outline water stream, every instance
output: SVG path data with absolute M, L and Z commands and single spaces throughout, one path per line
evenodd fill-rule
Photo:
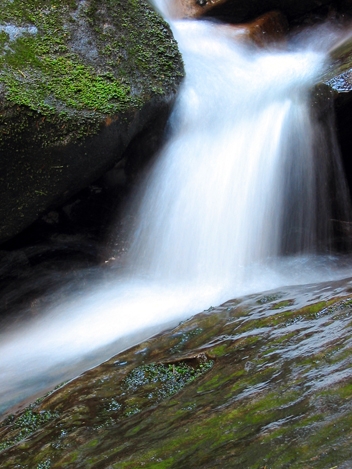
M 170 120 L 169 139 L 141 188 L 132 208 L 137 217 L 124 272 L 96 279 L 94 284 L 60 304 L 53 306 L 32 321 L 10 327 L 0 334 L 0 411 L 101 361 L 133 344 L 202 310 L 238 296 L 288 285 L 327 281 L 347 276 L 348 269 L 341 269 L 331 250 L 332 236 L 331 219 L 337 216 L 344 220 L 348 220 L 348 202 L 336 144 L 332 131 L 326 128 L 310 104 L 311 91 L 326 66 L 326 53 L 313 46 L 304 50 L 258 50 L 228 37 L 218 25 L 206 22 L 174 21 L 172 27 L 185 61 L 186 77 Z M 165 1 L 156 5 L 165 12 Z

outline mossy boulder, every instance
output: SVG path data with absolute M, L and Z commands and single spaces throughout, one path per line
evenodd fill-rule
M 147 2 L 142 0 L 27 0 L 3 0 L 0 13 L 0 216 L 2 221 L 0 229 L 0 242 L 10 238 L 31 223 L 48 208 L 58 204 L 99 177 L 119 160 L 134 137 L 139 134 L 149 135 L 152 127 L 156 134 L 164 125 L 172 102 L 183 74 L 182 60 L 169 28 Z
M 4 468 L 104 468 L 135 469 L 142 466 L 151 469 L 181 468 L 262 469 L 312 469 L 349 468 L 352 460 L 352 420 L 351 347 L 352 303 L 349 280 L 327 284 L 283 289 L 228 302 L 220 307 L 210 309 L 94 368 L 34 403 L 17 415 L 9 415 L 0 426 L 0 465 Z

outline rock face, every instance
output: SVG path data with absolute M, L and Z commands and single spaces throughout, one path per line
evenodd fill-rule
M 229 302 L 218 308 L 212 308 L 170 330 L 115 357 L 34 403 L 19 414 L 9 416 L 0 425 L 0 464 L 2 468 L 26 467 L 35 468 L 105 468 L 134 469 L 138 467 L 154 468 L 173 468 L 276 469 L 349 468 L 352 458 L 351 439 L 352 435 L 351 334 L 352 304 L 349 281 L 280 290 Z
M 260 46 L 265 46 L 269 42 L 273 42 L 283 40 L 284 36 L 288 29 L 288 25 L 285 16 L 278 11 L 273 11 L 265 14 L 261 16 L 254 21 L 247 24 L 249 32 L 249 36 L 254 42 Z
M 352 126 L 352 114 L 351 110 L 352 102 L 352 38 L 351 34 L 346 34 L 346 36 L 336 45 L 330 50 L 330 66 L 323 80 L 329 94 L 326 99 L 333 102 L 335 110 L 336 121 L 335 125 L 337 130 L 339 147 L 343 156 L 345 171 L 349 186 L 351 192 L 352 182 L 352 162 L 351 158 L 352 148 L 351 132 Z
M 239 25 L 225 24 L 218 24 L 217 26 L 218 30 L 237 41 L 241 41 L 242 40 L 247 43 L 252 43 L 260 47 L 266 46 L 270 43 L 283 41 L 288 29 L 287 18 L 278 11 L 271 11 L 255 19 L 254 21 Z
M 60 203 L 96 179 L 119 160 L 134 136 L 145 133 L 147 125 L 157 133 L 164 124 L 183 73 L 182 60 L 169 28 L 144 0 L 72 0 L 58 1 L 30 0 L 25 3 L 19 0 L 3 0 L 0 15 L 0 216 L 2 221 L 0 229 L 0 242 L 13 236 L 31 223 L 48 208 Z
M 176 0 L 171 13 L 174 17 L 188 17 L 211 16 L 216 18 L 229 20 L 233 22 L 240 22 L 247 21 L 252 18 L 266 12 L 274 9 L 278 9 L 284 13 L 290 19 L 301 16 L 310 11 L 327 4 L 338 3 L 331 0 L 249 0 Z

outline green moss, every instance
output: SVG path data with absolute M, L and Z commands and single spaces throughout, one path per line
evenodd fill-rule
M 225 355 L 229 344 L 225 343 L 212 348 L 211 350 L 211 354 L 217 357 L 219 357 Z
M 180 334 L 175 335 L 175 340 L 176 338 L 177 342 L 171 349 L 172 353 L 176 353 L 182 351 L 188 342 L 192 339 L 198 336 L 202 333 L 202 329 L 198 327 L 194 329 L 189 331 L 183 332 Z
M 81 131 L 78 137 L 97 130 L 104 116 L 118 114 L 125 111 L 138 108 L 155 94 L 174 92 L 175 86 L 182 75 L 179 52 L 168 27 L 146 2 L 130 0 L 106 0 L 99 2 L 91 0 L 84 4 L 75 1 L 33 0 L 24 3 L 19 0 L 5 1 L 0 14 L 0 24 L 10 24 L 21 29 L 19 34 L 11 40 L 4 30 L 0 34 L 0 81 L 5 87 L 7 100 L 12 104 L 24 106 L 52 119 L 58 116 L 63 120 L 70 121 L 65 133 L 76 133 L 75 124 L 71 125 L 71 119 L 78 119 Z M 35 34 L 30 28 L 36 27 Z
M 94 75 L 93 69 L 64 58 L 43 60 L 41 65 L 43 69 L 39 81 L 37 76 L 32 78 L 31 85 L 20 89 L 13 80 L 6 81 L 9 99 L 45 114 L 55 111 L 56 106 L 61 105 L 66 109 L 73 107 L 78 110 L 91 110 L 103 113 L 117 113 L 125 108 L 130 92 L 130 87 L 122 84 L 113 78 L 111 74 L 99 75 Z M 48 80 L 50 75 L 56 78 Z
M 50 469 L 51 465 L 51 463 L 50 459 L 48 460 L 47 460 L 43 462 L 38 464 L 36 468 L 37 469 Z
M 263 296 L 258 300 L 257 301 L 258 304 L 262 305 L 276 301 L 281 298 L 282 295 L 279 292 L 278 294 L 268 295 Z
M 220 467 L 224 469 L 256 469 L 265 467 L 273 469 L 328 469 L 351 461 L 352 393 L 348 373 L 351 355 L 350 342 L 350 324 L 351 306 L 349 300 L 333 300 L 313 305 L 308 302 L 305 308 L 289 311 L 265 310 L 266 317 L 262 317 L 263 307 L 254 297 L 243 316 L 240 307 L 218 309 L 209 314 L 201 314 L 178 326 L 175 330 L 164 333 L 114 358 L 88 373 L 41 403 L 42 408 L 53 413 L 60 410 L 60 420 L 31 436 L 26 445 L 13 449 L 15 456 L 9 451 L 4 452 L 0 462 L 7 468 L 17 464 L 32 467 L 50 457 L 52 468 L 66 467 L 79 451 L 74 463 L 77 469 L 87 467 L 115 467 L 129 469 L 140 467 Z M 334 324 L 336 333 L 322 346 L 320 338 L 327 324 Z M 184 350 L 183 359 L 176 360 L 170 347 L 181 342 Z M 213 365 L 207 357 L 222 345 L 226 346 Z M 51 453 L 47 453 L 48 444 L 54 440 L 59 443 Z M 287 330 L 286 323 L 292 320 L 293 325 Z M 13 416 L 8 423 L 9 430 L 14 420 Z
M 17 417 L 11 415 L 0 425 L 0 429 L 3 428 L 11 427 L 10 431 L 6 433 L 0 441 L 0 451 L 12 446 L 32 434 L 40 428 L 44 426 L 49 422 L 57 418 L 58 416 L 57 412 L 45 411 L 34 411 L 31 407 Z
M 156 116 L 160 130 L 183 75 L 182 61 L 169 27 L 152 9 L 149 3 L 140 0 L 63 0 L 3 0 L 0 11 L 0 182 L 2 187 L 0 240 L 5 241 L 25 228 L 49 208 L 62 203 L 75 192 L 97 178 L 117 162 L 130 142 Z M 105 151 L 99 152 L 103 144 Z M 80 175 L 78 184 L 76 172 Z M 163 111 L 157 116 L 158 109 Z
M 337 393 L 338 398 L 344 400 L 348 400 L 352 399 L 352 383 L 345 383 L 347 384 L 343 385 L 336 390 L 335 393 L 336 395 Z M 331 391 L 325 391 L 327 392 L 324 392 L 321 394 L 329 397 L 331 395 Z
M 286 308 L 294 305 L 294 300 L 285 300 L 280 302 L 279 302 L 272 305 L 272 309 L 279 309 Z
M 175 394 L 191 382 L 211 369 L 213 365 L 213 361 L 209 360 L 202 363 L 198 363 L 194 366 L 184 362 L 179 362 L 172 364 L 153 364 L 143 365 L 134 369 L 124 380 L 124 386 L 128 392 L 138 393 L 140 405 L 143 406 L 146 399 L 149 405 L 159 402 Z M 139 409 L 135 406 L 131 405 L 131 398 L 127 400 L 129 415 L 133 415 L 135 409 Z M 129 412 L 132 408 L 133 413 Z

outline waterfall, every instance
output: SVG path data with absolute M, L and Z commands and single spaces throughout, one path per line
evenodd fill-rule
M 316 255 L 330 249 L 330 222 L 337 205 L 332 203 L 331 190 L 344 192 L 333 136 L 327 131 L 311 106 L 311 90 L 325 67 L 325 53 L 314 51 L 257 50 L 228 38 L 218 25 L 206 22 L 174 21 L 172 27 L 184 58 L 186 73 L 169 125 L 167 142 L 146 179 L 132 208 L 137 220 L 123 274 L 112 273 L 109 280 L 100 279 L 85 292 L 49 309 L 38 318 L 25 325 L 15 325 L 0 334 L 0 372 L 2 379 L 0 390 L 0 408 L 5 409 L 24 398 L 67 377 L 72 377 L 86 367 L 97 363 L 162 329 L 205 309 L 237 296 L 287 285 L 321 281 L 343 276 L 343 272 L 333 270 L 329 258 Z M 339 195 L 342 214 L 346 204 Z M 158 2 L 158 8 L 165 8 L 166 2 Z
M 246 269 L 254 264 L 265 264 L 282 254 L 315 252 L 329 249 L 331 237 L 330 221 L 333 217 L 330 190 L 332 173 L 339 179 L 337 185 L 344 185 L 336 156 L 329 133 L 321 130 L 321 125 L 311 109 L 310 92 L 325 64 L 325 54 L 316 52 L 255 51 L 228 38 L 215 23 L 183 21 L 174 23 L 173 30 L 183 55 L 187 73 L 172 119 L 171 137 L 148 178 L 142 191 L 137 224 L 130 252 L 129 264 L 133 270 L 161 280 L 237 285 L 241 282 Z M 341 196 L 341 207 L 347 205 Z

